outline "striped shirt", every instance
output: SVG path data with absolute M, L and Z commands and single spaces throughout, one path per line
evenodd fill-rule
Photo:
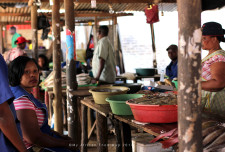
M 44 121 L 45 114 L 44 113 L 42 110 L 42 109 L 36 107 L 27 97 L 23 96 L 13 101 L 15 108 L 15 110 L 19 110 L 26 109 L 34 110 L 36 114 L 38 122 L 39 127 L 41 127 Z M 31 147 L 33 145 L 29 143 L 23 139 L 24 142 L 27 149 Z
M 208 80 L 212 79 L 210 68 L 211 65 L 218 62 L 225 62 L 225 52 L 223 50 L 219 50 L 213 53 L 209 56 L 205 57 L 202 62 L 202 76 L 203 80 L 207 81 Z

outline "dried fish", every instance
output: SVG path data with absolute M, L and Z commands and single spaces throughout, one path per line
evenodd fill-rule
M 211 127 L 205 128 L 202 132 L 202 136 L 203 138 L 214 131 L 220 128 L 220 127 L 216 125 Z
M 210 145 L 205 148 L 208 149 L 209 149 L 217 146 L 225 143 L 225 133 L 224 131 L 221 135 L 216 138 L 217 139 L 213 141 Z
M 203 147 L 214 141 L 215 139 L 225 131 L 225 128 L 221 128 L 207 135 L 203 140 Z
M 209 127 L 214 126 L 217 124 L 218 124 L 218 122 L 214 120 L 210 120 L 202 122 L 202 130 L 203 130 Z

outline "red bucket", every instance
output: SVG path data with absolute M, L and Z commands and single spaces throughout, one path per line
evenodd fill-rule
M 128 101 L 125 103 L 128 104 L 130 107 L 134 116 L 134 119 L 140 122 L 151 123 L 170 123 L 177 122 L 178 117 L 177 110 L 177 105 L 143 105 L 131 103 Z

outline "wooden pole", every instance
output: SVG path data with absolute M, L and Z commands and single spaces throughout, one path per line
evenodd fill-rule
M 97 45 L 97 40 L 98 42 L 97 38 L 98 24 L 98 20 L 96 16 L 95 18 L 95 22 L 93 30 L 94 40 L 94 47 L 98 46 Z
M 82 133 L 81 148 L 81 152 L 87 152 L 88 135 L 87 132 L 87 108 L 86 106 L 82 104 Z
M 3 49 L 4 49 L 3 36 L 3 29 L 2 31 L 3 26 L 1 24 L 0 27 L 0 53 L 3 54 L 4 53 Z
M 53 38 L 53 64 L 54 80 L 54 84 L 53 91 L 55 96 L 54 97 L 53 105 L 54 113 L 54 130 L 55 130 L 60 133 L 63 133 L 63 123 L 62 104 L 62 97 L 61 78 L 61 55 L 60 36 L 60 16 L 59 12 L 60 6 L 60 2 L 57 0 L 53 0 L 52 12 Z
M 114 44 L 114 49 L 116 64 L 118 66 L 120 66 L 119 49 L 118 48 L 118 39 L 117 24 L 117 17 L 115 17 L 117 16 L 113 17 L 113 26 L 112 24 L 113 28 L 113 36 L 114 40 L 113 38 Z
M 7 28 L 5 24 L 4 27 L 4 43 L 5 51 L 6 51 L 8 47 L 7 44 L 7 40 L 8 36 L 7 38 L 8 34 L 7 36 L 8 31 L 7 33 Z
M 179 146 L 179 152 L 189 151 L 194 152 L 202 152 L 202 139 L 201 114 L 201 0 L 192 1 L 188 0 L 177 0 L 178 8 L 179 34 L 179 40 L 178 63 L 178 80 L 179 84 L 178 97 L 178 124 Z
M 74 5 L 73 0 L 64 0 L 65 10 L 65 16 L 66 34 L 67 54 L 66 64 L 67 84 L 67 105 L 68 111 L 67 109 L 68 115 L 68 133 L 71 138 L 74 139 L 77 144 L 81 143 L 80 142 L 81 134 L 81 125 L 79 120 L 78 109 L 78 103 L 77 97 L 69 95 L 69 92 L 72 91 L 77 90 L 78 84 L 77 86 L 76 73 L 76 60 L 75 62 L 76 56 L 75 37 L 75 26 L 74 9 Z
M 156 54 L 155 41 L 154 28 L 153 24 L 150 24 L 151 32 L 152 39 L 152 43 L 153 57 L 153 67 L 156 68 L 157 68 Z
M 31 20 L 32 36 L 32 57 L 36 59 L 38 58 L 38 51 L 37 53 L 38 49 L 38 45 L 37 30 L 38 32 L 37 27 L 37 7 L 36 5 L 32 5 L 31 8 Z
M 107 146 L 108 142 L 107 138 L 108 140 L 107 129 L 107 118 L 99 113 L 97 111 L 96 114 L 96 118 L 97 122 L 96 126 L 97 132 L 97 151 L 100 152 L 108 152 L 108 148 Z

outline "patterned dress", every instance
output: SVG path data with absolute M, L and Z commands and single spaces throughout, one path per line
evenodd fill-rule
M 202 90 L 202 103 L 205 110 L 210 111 L 217 114 L 224 115 L 225 115 L 225 88 L 222 90 L 217 92 L 213 92 Z M 225 62 L 225 51 L 223 50 L 218 50 L 213 53 L 205 57 L 202 61 L 202 79 L 203 81 L 207 81 L 211 79 L 212 78 L 210 70 L 210 66 L 214 63 L 219 62 Z M 225 77 L 224 80 L 225 82 Z

